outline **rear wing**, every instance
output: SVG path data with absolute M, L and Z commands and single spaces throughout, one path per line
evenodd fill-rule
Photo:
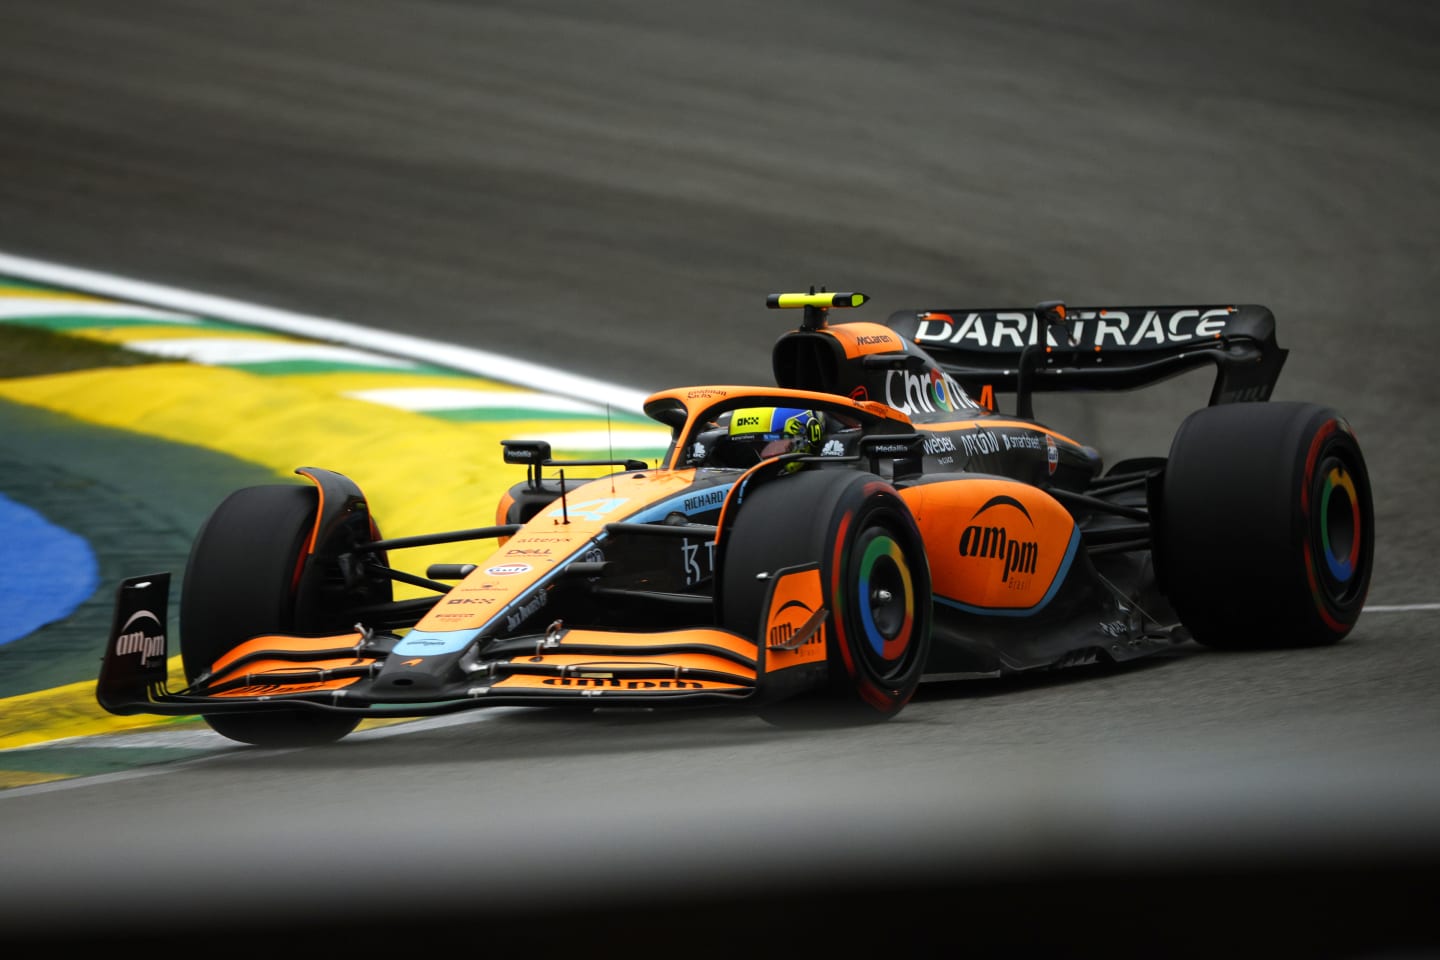
M 985 397 L 997 392 L 1016 392 L 1021 415 L 1030 415 L 1030 393 L 1037 391 L 1090 390 L 1126 390 L 1149 385 L 1205 365 L 1215 365 L 1216 376 L 1209 404 L 1269 399 L 1288 353 L 1276 343 L 1274 315 L 1260 305 L 1073 307 L 1053 300 L 1030 308 L 901 310 L 891 314 L 886 325 L 920 347 L 973 396 Z

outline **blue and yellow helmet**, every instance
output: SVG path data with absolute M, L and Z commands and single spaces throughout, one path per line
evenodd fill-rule
M 813 455 L 820 453 L 825 427 L 824 415 L 820 412 L 802 408 L 778 407 L 754 407 L 735 410 L 722 419 L 721 425 L 701 436 L 700 444 L 704 449 L 695 451 L 707 464 L 716 466 L 749 467 L 764 459 L 794 453 Z

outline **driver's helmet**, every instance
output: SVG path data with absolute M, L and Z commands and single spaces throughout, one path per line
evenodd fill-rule
M 696 459 L 713 466 L 750 467 L 764 459 L 791 453 L 814 455 L 820 453 L 825 425 L 824 415 L 818 411 L 801 408 L 775 407 L 740 408 L 720 417 L 717 427 L 700 435 L 697 439 Z

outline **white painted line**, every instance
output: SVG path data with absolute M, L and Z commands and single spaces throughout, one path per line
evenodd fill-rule
M 64 749 L 73 748 L 89 749 L 99 747 L 122 749 L 135 749 L 156 748 L 201 750 L 206 751 L 240 746 L 235 742 L 223 737 L 204 724 L 195 724 L 180 728 L 169 726 L 102 734 L 95 734 L 64 738 L 0 750 L 0 756 L 7 756 L 28 751 L 58 748 Z
M 341 743 L 381 739 L 462 725 L 467 725 L 498 720 L 505 716 L 534 711 L 541 708 L 518 706 L 490 706 L 461 711 L 445 715 L 404 720 L 392 724 L 359 730 L 345 737 Z
M 618 385 L 579 376 L 489 352 L 361 327 L 337 320 L 287 312 L 248 303 L 0 252 L 0 274 L 90 292 L 118 299 L 141 302 L 305 337 L 349 344 L 555 394 L 576 398 L 586 404 L 616 407 L 640 413 L 647 394 Z M 667 434 L 641 431 L 596 432 L 569 433 L 549 438 L 553 446 L 571 449 L 603 449 L 610 444 L 644 446 L 669 443 Z M 1440 611 L 1440 603 L 1366 606 L 1364 612 L 1383 613 Z M 46 300 L 43 308 L 50 313 L 74 313 L 78 303 Z M 143 308 L 121 306 L 116 315 L 145 316 Z M 151 311 L 155 317 L 187 322 L 195 321 L 165 311 Z M 458 409 L 438 405 L 429 409 Z M 164 341 L 141 341 L 148 345 Z M 45 298 L 32 298 L 37 305 Z M 596 437 L 607 441 L 598 445 Z
M 403 369 L 414 368 L 414 362 L 361 350 L 325 344 L 239 338 L 194 338 L 190 339 L 129 340 L 125 344 L 128 349 L 158 356 L 187 359 L 202 364 L 215 366 L 311 360 L 327 363 L 357 364 Z
M 502 391 L 456 388 L 381 388 L 352 391 L 345 395 L 351 398 L 417 412 L 471 409 L 521 409 L 547 412 L 599 414 L 604 412 L 603 406 L 582 402 L 566 397 L 522 391 Z
M 332 319 L 288 312 L 243 302 L 0 252 L 0 274 L 167 308 L 293 334 L 310 339 L 342 343 L 518 385 L 640 413 L 647 393 L 473 348 L 440 343 L 406 335 L 371 329 Z
M 227 756 L 241 755 L 248 757 L 281 755 L 305 748 L 254 748 L 229 740 L 207 729 L 188 731 L 149 731 L 127 734 L 103 734 L 42 743 L 0 752 L 6 754 L 60 746 L 124 749 L 137 746 L 201 749 L 206 751 L 190 758 L 148 764 L 134 769 L 101 774 L 77 776 L 36 784 L 0 789 L 0 806 L 7 798 L 59 792 L 164 775 L 200 763 L 211 762 Z M 348 742 L 378 740 L 435 729 L 495 720 L 535 708 L 492 706 L 443 716 L 408 720 L 354 732 L 335 745 L 310 749 L 343 749 Z
M 213 761 L 228 754 L 218 752 L 187 759 L 147 765 L 133 769 L 102 774 L 73 776 L 45 782 L 0 790 L 0 804 L 7 799 L 88 788 L 108 784 L 148 778 L 166 774 L 189 765 Z
M 0 319 L 86 316 L 100 318 L 112 317 L 117 318 L 150 319 L 193 325 L 199 322 L 196 318 L 169 311 L 125 304 L 35 297 L 8 297 L 0 298 Z
M 1416 604 L 1382 605 L 1368 605 L 1363 608 L 1363 612 L 1368 613 L 1426 612 L 1431 611 L 1440 611 L 1440 603 L 1420 603 Z

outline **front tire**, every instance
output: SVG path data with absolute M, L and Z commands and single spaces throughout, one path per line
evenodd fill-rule
M 180 610 L 180 645 L 185 674 L 191 684 L 232 648 L 258 634 L 297 632 L 297 604 L 308 536 L 314 528 L 319 496 L 314 487 L 296 485 L 267 485 L 239 489 L 226 498 L 205 521 L 192 546 L 183 582 Z M 353 731 L 360 721 L 356 717 L 313 710 L 274 708 L 257 712 L 206 714 L 205 721 L 219 734 L 235 741 L 265 747 L 307 746 L 337 741 Z M 312 624 L 325 633 L 325 626 L 340 626 L 344 612 L 335 611 L 330 624 Z
M 791 721 L 797 718 L 849 721 L 881 720 L 897 714 L 916 692 L 929 654 L 932 623 L 932 601 L 929 568 L 921 535 L 908 507 L 889 484 L 874 475 L 832 470 L 813 470 L 777 479 L 748 493 L 722 547 L 721 623 L 764 644 L 764 608 L 770 581 L 758 577 L 796 565 L 819 564 L 823 605 L 828 609 L 826 666 L 819 698 L 775 699 L 773 691 L 761 690 L 761 715 L 772 721 Z
M 1198 642 L 1215 647 L 1241 649 L 1318 646 L 1336 643 L 1351 631 L 1365 603 L 1373 564 L 1374 512 L 1368 472 L 1359 445 L 1345 420 L 1328 407 L 1298 402 L 1231 403 L 1195 411 L 1178 428 L 1164 472 L 1155 536 L 1157 572 L 1177 614 Z

